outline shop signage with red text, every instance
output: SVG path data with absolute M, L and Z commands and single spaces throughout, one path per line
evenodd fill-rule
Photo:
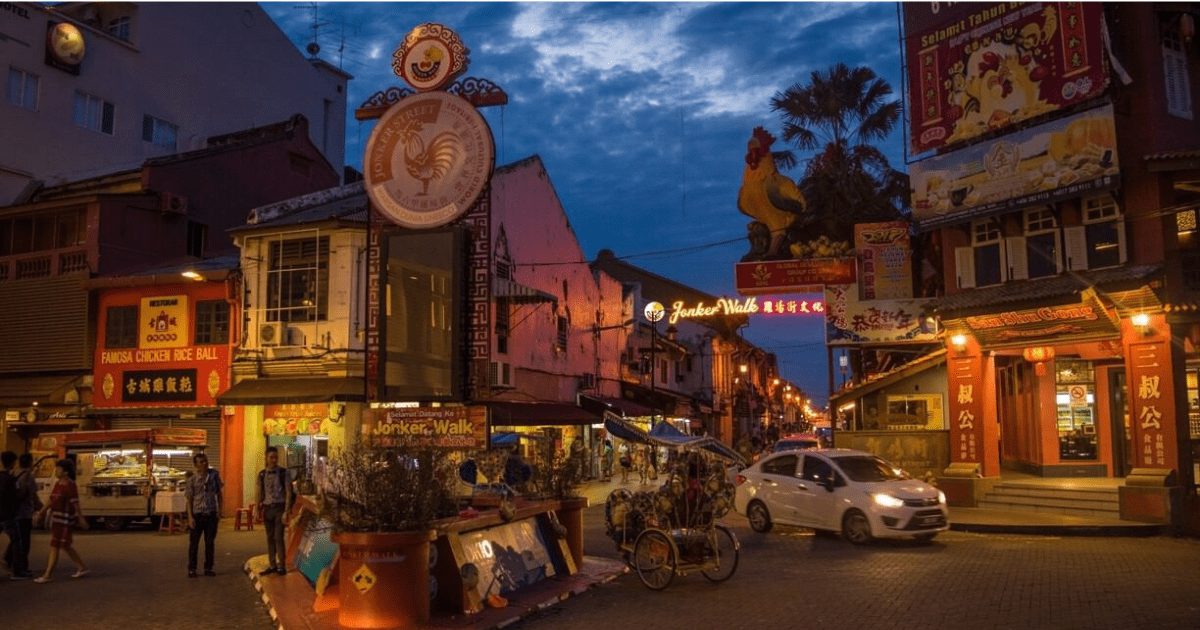
M 820 300 L 785 298 L 770 296 L 756 296 L 742 299 L 732 298 L 720 298 L 711 304 L 701 301 L 690 305 L 682 301 L 673 302 L 668 319 L 669 324 L 675 324 L 682 319 L 704 318 L 762 314 L 771 315 L 818 315 L 825 312 L 825 304 Z
M 1131 425 L 1134 451 L 1135 465 L 1177 469 L 1178 461 L 1174 446 L 1176 442 L 1174 388 L 1170 347 L 1165 340 L 1130 344 L 1128 350 L 1127 367 L 1129 374 L 1129 397 L 1131 401 Z
M 737 263 L 735 267 L 735 286 L 738 293 L 745 295 L 757 295 L 773 293 L 805 293 L 820 292 L 825 284 L 847 284 L 855 281 L 855 258 L 818 258 Z

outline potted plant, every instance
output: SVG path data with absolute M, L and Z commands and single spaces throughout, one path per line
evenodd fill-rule
M 333 540 L 339 544 L 339 625 L 348 628 L 414 628 L 429 621 L 430 613 L 429 572 L 429 545 L 437 536 L 431 525 L 437 519 L 453 515 L 456 511 L 449 483 L 454 473 L 451 461 L 440 451 L 429 449 L 397 449 L 360 443 L 341 451 L 332 460 L 329 490 L 321 498 L 321 512 L 335 526 Z

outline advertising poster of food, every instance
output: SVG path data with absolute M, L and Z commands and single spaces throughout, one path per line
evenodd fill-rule
M 828 345 L 848 345 L 910 341 L 917 342 L 931 342 L 936 340 L 935 330 L 922 328 L 922 310 L 929 300 L 923 299 L 861 301 L 857 284 L 827 286 L 825 291 L 826 305 L 826 339 Z
M 265 435 L 283 435 L 287 436 L 306 435 L 328 435 L 331 425 L 334 421 L 330 416 L 330 403 L 305 403 L 303 404 L 268 404 L 264 406 L 263 431 Z
M 1108 105 L 913 164 L 910 170 L 913 218 L 924 229 L 969 218 L 1040 204 L 1046 204 L 1117 186 L 1119 170 L 1112 105 Z
M 1104 92 L 1108 84 L 1101 38 L 1103 11 L 1102 3 L 913 3 L 904 3 L 905 43 L 912 108 L 911 151 L 916 154 L 943 148 L 1094 98 Z
M 855 224 L 855 248 L 858 257 L 861 297 L 866 300 L 885 299 L 912 299 L 912 255 L 908 223 L 903 221 Z

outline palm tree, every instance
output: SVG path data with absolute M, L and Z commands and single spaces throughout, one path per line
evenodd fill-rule
M 900 119 L 901 101 L 888 98 L 893 94 L 891 86 L 868 67 L 850 68 L 841 62 L 824 71 L 813 71 L 809 83 L 793 85 L 771 98 L 771 110 L 779 113 L 783 122 L 783 138 L 801 150 L 818 152 L 809 160 L 799 184 L 808 201 L 811 217 L 809 225 L 793 237 L 795 241 L 825 234 L 833 239 L 849 238 L 854 223 L 901 218 L 907 205 L 908 189 L 907 176 L 892 169 L 883 153 L 871 143 L 886 139 Z M 791 152 L 781 152 L 775 157 L 782 166 L 793 166 L 797 163 Z

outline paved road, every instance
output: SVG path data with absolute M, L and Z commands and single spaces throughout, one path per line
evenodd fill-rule
M 519 625 L 524 629 L 640 628 L 650 624 L 664 628 L 776 628 L 1065 629 L 1200 628 L 1200 540 L 1165 538 L 1068 538 L 945 533 L 932 544 L 884 543 L 863 548 L 803 530 L 781 528 L 766 536 L 751 533 L 742 518 L 728 517 L 743 544 L 741 565 L 732 580 L 716 587 L 697 575 L 680 578 L 665 592 L 649 592 L 632 574 L 567 601 Z M 82 580 L 71 580 L 69 559 L 60 564 L 57 581 L 47 585 L 0 580 L 0 616 L 4 628 L 37 628 L 63 625 L 108 628 L 271 628 L 267 613 L 239 568 L 246 557 L 262 553 L 262 533 L 224 530 L 219 536 L 218 578 L 185 578 L 186 538 L 147 532 L 88 532 L 79 536 L 77 545 L 95 572 Z M 586 546 L 591 554 L 616 557 L 615 549 L 603 534 L 603 507 L 595 506 L 586 511 Z M 44 567 L 48 535 L 36 533 L 34 570 Z
M 803 530 L 778 527 L 769 535 L 754 534 L 740 516 L 726 517 L 743 544 L 738 572 L 726 584 L 712 585 L 699 574 L 677 579 L 667 591 L 649 592 L 633 574 L 573 598 L 522 623 L 519 628 L 638 628 L 653 620 L 664 627 L 691 629 L 774 628 L 1016 629 L 1039 628 L 1069 629 L 1200 628 L 1200 540 L 1166 538 L 1092 538 L 944 533 L 930 545 L 902 542 L 885 542 L 858 548 L 840 539 Z M 592 507 L 585 513 L 587 553 L 616 557 L 612 544 L 602 536 L 603 507 Z
M 0 577 L 0 626 L 7 628 L 96 628 L 249 629 L 273 627 L 266 609 L 240 567 L 247 557 L 266 552 L 262 530 L 235 532 L 229 528 L 233 519 L 225 519 L 217 538 L 216 577 L 186 578 L 187 535 L 162 535 L 152 531 L 130 531 L 115 533 L 99 531 L 77 532 L 75 545 L 93 574 L 77 580 L 69 578 L 75 567 L 66 555 L 60 560 L 53 583 L 13 582 Z M 49 537 L 47 532 L 34 532 L 31 566 L 36 573 L 45 567 Z M 7 544 L 7 539 L 0 535 L 0 544 Z

